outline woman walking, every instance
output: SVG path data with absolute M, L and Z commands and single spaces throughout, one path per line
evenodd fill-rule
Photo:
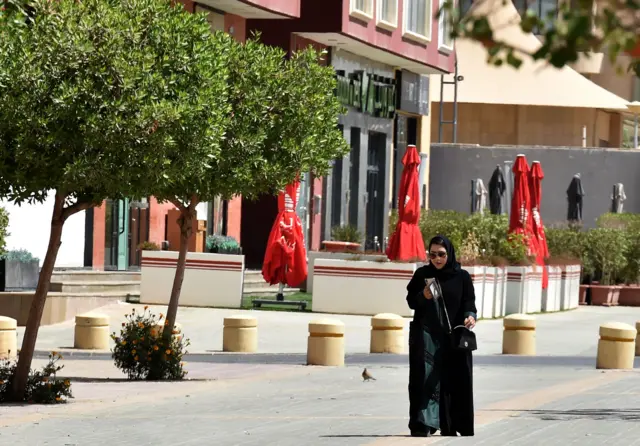
M 410 308 L 414 310 L 414 318 L 410 324 L 409 345 L 410 374 L 409 381 L 410 415 L 409 427 L 412 436 L 423 437 L 429 436 L 440 430 L 442 436 L 474 436 L 474 424 L 472 358 L 471 350 L 454 349 L 449 335 L 449 321 L 451 327 L 462 325 L 470 329 L 475 326 L 477 315 L 473 283 L 469 273 L 461 268 L 455 257 L 455 250 L 451 242 L 444 236 L 436 236 L 429 242 L 428 255 L 431 262 L 417 270 L 407 287 L 407 301 Z M 441 287 L 442 295 L 439 303 L 434 297 L 426 284 L 428 279 L 436 279 Z

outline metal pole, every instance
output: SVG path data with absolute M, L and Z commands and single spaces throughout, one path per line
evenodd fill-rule
M 453 144 L 457 143 L 457 132 L 458 110 L 458 80 L 457 82 L 458 76 L 458 66 L 457 55 L 455 60 L 454 81 L 454 102 L 453 106 L 454 108 L 453 115 L 454 113 L 453 120 Z
M 511 205 L 513 189 L 513 175 L 511 166 L 513 162 L 511 161 L 504 161 L 505 171 L 504 169 L 505 177 L 505 181 L 506 185 L 505 192 L 505 207 L 506 213 L 510 218 L 511 210 Z

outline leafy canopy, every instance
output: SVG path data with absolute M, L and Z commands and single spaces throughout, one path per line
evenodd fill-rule
M 536 60 L 544 60 L 558 68 L 577 61 L 581 52 L 606 52 L 612 63 L 616 62 L 619 56 L 625 53 L 631 57 L 626 66 L 618 65 L 619 71 L 626 69 L 640 76 L 640 0 L 614 0 L 606 1 L 586 0 L 558 1 L 558 7 L 540 15 L 533 11 L 537 8 L 532 0 L 525 1 L 519 26 L 526 33 L 534 32 L 542 37 L 542 46 L 534 52 L 527 52 L 495 37 L 496 30 L 508 23 L 493 23 L 490 19 L 491 14 L 512 0 L 475 0 L 469 10 L 461 14 L 457 4 L 468 6 L 472 2 L 468 0 L 447 0 L 439 10 L 438 16 L 445 13 L 450 26 L 450 34 L 452 38 L 470 38 L 484 43 L 488 50 L 490 61 L 497 65 L 507 64 L 518 68 L 522 62 L 522 57 L 530 57 Z
M 8 7 L 0 13 L 0 194 L 15 202 L 42 201 L 51 189 L 63 194 L 67 202 L 98 203 L 106 198 L 149 196 L 177 173 L 192 168 L 193 153 L 203 158 L 218 157 L 230 109 L 227 99 L 227 85 L 230 38 L 222 34 L 213 35 L 204 16 L 190 14 L 166 0 L 35 0 L 28 4 L 10 0 Z

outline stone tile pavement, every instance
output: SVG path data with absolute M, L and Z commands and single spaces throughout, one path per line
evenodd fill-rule
M 370 318 L 363 316 L 245 310 L 190 308 L 179 308 L 177 321 L 182 324 L 184 333 L 191 340 L 190 353 L 207 353 L 220 352 L 222 344 L 223 317 L 233 314 L 252 314 L 258 319 L 259 341 L 258 348 L 260 353 L 284 353 L 303 354 L 306 350 L 308 323 L 314 319 L 328 317 L 341 319 L 346 325 L 345 344 L 347 353 L 369 353 Z M 622 307 L 581 307 L 576 310 L 551 314 L 541 314 L 537 316 L 538 322 L 537 339 L 539 356 L 594 356 L 596 351 L 599 325 L 610 320 L 633 324 L 640 319 L 640 308 Z M 42 351 L 59 350 L 73 346 L 73 320 L 59 324 L 41 327 L 36 348 Z M 476 328 L 479 344 L 478 355 L 492 355 L 501 354 L 502 320 L 484 320 L 479 322 Z M 144 306 L 121 303 L 104 307 L 97 310 L 110 316 L 111 331 L 119 331 L 125 315 L 133 308 L 140 312 Z M 167 311 L 165 306 L 152 306 L 155 314 Z M 19 346 L 25 328 L 19 328 Z M 407 335 L 409 320 L 404 328 Z
M 640 444 L 640 377 L 637 371 L 598 371 L 590 367 L 560 364 L 556 366 L 480 365 L 475 366 L 476 436 L 472 438 L 450 438 L 414 439 L 407 436 L 407 386 L 408 368 L 404 365 L 377 365 L 369 368 L 378 381 L 363 383 L 360 377 L 361 365 L 338 368 L 273 365 L 190 363 L 194 381 L 175 383 L 77 382 L 72 385 L 77 398 L 68 404 L 52 407 L 0 407 L 0 445 L 51 446 L 92 445 L 103 440 L 118 446 L 233 445 L 243 446 L 276 445 L 284 446 L 315 445 L 347 446 L 356 445 L 419 445 L 435 443 L 446 445 L 563 445 L 567 444 L 602 445 L 612 441 L 622 445 Z M 69 360 L 68 374 L 99 375 L 102 367 L 115 379 L 109 362 L 100 360 Z

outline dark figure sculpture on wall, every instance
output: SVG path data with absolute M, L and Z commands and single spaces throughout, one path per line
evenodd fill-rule
M 573 178 L 567 190 L 568 208 L 567 220 L 571 222 L 581 222 L 583 213 L 583 198 L 585 195 L 584 189 L 582 185 L 580 173 L 577 173 Z
M 493 173 L 489 182 L 489 191 L 490 210 L 492 214 L 498 215 L 503 213 L 503 198 L 506 188 L 505 180 L 502 169 L 498 164 Z

